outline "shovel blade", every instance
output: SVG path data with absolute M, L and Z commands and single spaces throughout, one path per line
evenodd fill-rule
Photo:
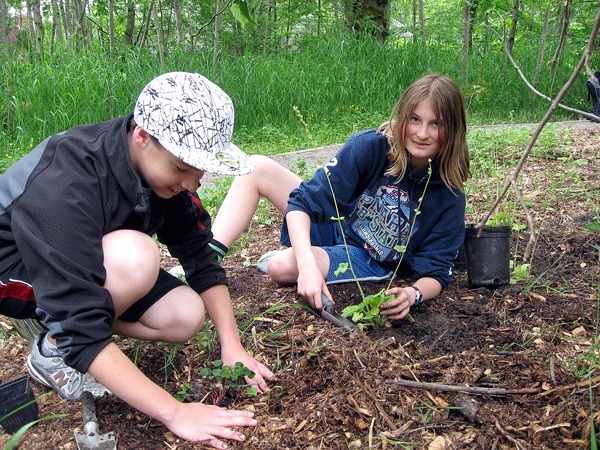
M 113 432 L 108 433 L 100 435 L 101 434 L 92 433 L 89 435 L 84 434 L 75 432 L 74 434 L 76 441 L 78 450 L 117 450 L 115 438 Z

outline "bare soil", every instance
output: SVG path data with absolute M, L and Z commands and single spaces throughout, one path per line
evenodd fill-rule
M 232 297 L 245 345 L 256 357 L 277 371 L 279 377 L 268 396 L 250 397 L 243 389 L 220 392 L 198 373 L 219 358 L 219 348 L 211 329 L 212 344 L 203 335 L 181 347 L 123 339 L 118 342 L 144 372 L 175 395 L 180 392 L 187 402 L 201 400 L 254 411 L 260 424 L 247 432 L 246 444 L 231 443 L 231 448 L 264 450 L 303 449 L 380 449 L 403 448 L 458 449 L 590 449 L 592 422 L 600 429 L 600 373 L 585 377 L 586 360 L 598 363 L 598 294 L 600 283 L 600 232 L 588 229 L 598 208 L 600 132 L 593 130 L 571 130 L 566 137 L 570 149 L 589 162 L 577 169 L 586 189 L 556 186 L 556 177 L 548 177 L 546 184 L 540 184 L 539 174 L 554 172 L 563 161 L 559 157 L 532 160 L 526 167 L 523 188 L 539 226 L 530 279 L 493 289 L 469 286 L 466 271 L 459 271 L 452 285 L 437 298 L 412 309 L 413 322 L 386 323 L 358 333 L 345 332 L 314 314 L 293 287 L 279 288 L 252 265 L 263 252 L 277 247 L 280 218 L 275 214 L 271 224 L 255 225 L 237 252 L 225 259 Z M 115 431 L 119 449 L 198 449 L 206 447 L 177 440 L 165 427 L 114 397 L 97 400 L 101 432 Z M 63 401 L 54 393 L 34 383 L 42 418 L 61 413 L 67 416 L 40 422 L 22 438 L 19 449 L 76 449 L 73 430 L 81 431 L 80 404 Z M 24 374 L 28 346 L 5 321 L 0 322 L 7 337 L 0 342 L 0 367 L 2 382 Z M 361 300 L 356 284 L 332 285 L 337 310 Z M 511 236 L 516 261 L 530 235 L 525 229 Z M 378 291 L 383 285 L 363 284 L 366 293 Z M 559 201 L 549 200 L 556 189 L 564 189 Z M 11 437 L 0 430 L 0 445 L 5 445 Z M 166 268 L 177 263 L 164 254 Z M 404 386 L 402 379 L 420 383 L 415 386 Z

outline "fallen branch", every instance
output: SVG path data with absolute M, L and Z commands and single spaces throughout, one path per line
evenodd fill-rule
M 459 392 L 482 395 L 511 395 L 534 394 L 540 393 L 540 388 L 534 388 L 511 389 L 501 388 L 490 388 L 461 385 L 451 385 L 438 383 L 422 382 L 418 382 L 395 377 L 395 379 L 386 383 L 409 387 L 430 390 L 437 390 L 449 392 Z
M 594 386 L 600 383 L 600 375 L 591 379 L 582 381 L 572 384 L 564 386 L 559 386 L 555 388 L 546 391 L 538 394 L 537 397 L 541 397 L 549 395 L 553 393 L 560 392 L 572 389 L 576 389 L 589 388 L 590 386 Z

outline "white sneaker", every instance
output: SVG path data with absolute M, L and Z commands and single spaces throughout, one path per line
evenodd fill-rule
M 282 250 L 274 250 L 267 252 L 260 257 L 256 265 L 259 271 L 260 271 L 267 274 L 269 272 L 268 271 L 267 267 L 270 260 L 276 255 L 282 252 Z
M 89 391 L 95 397 L 100 397 L 106 394 L 113 394 L 89 374 L 84 374 L 65 364 L 64 360 L 59 356 L 46 357 L 41 352 L 41 341 L 46 336 L 44 332 L 36 338 L 32 344 L 31 351 L 27 358 L 27 369 L 31 377 L 40 383 L 57 391 L 60 397 L 66 400 L 79 400 L 82 392 Z

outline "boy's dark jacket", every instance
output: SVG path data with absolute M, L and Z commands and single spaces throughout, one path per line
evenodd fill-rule
M 349 244 L 364 248 L 381 264 L 393 270 L 400 255 L 393 248 L 398 245 L 405 245 L 419 200 L 423 196 L 422 205 L 402 262 L 414 277 L 433 277 L 445 288 L 453 278 L 453 262 L 464 241 L 465 195 L 457 189 L 450 191 L 442 181 L 436 162 L 432 164 L 432 175 L 424 196 L 427 174 L 408 174 L 398 182 L 396 178 L 385 174 L 389 166 L 388 154 L 390 147 L 386 137 L 372 129 L 355 134 L 324 168 L 317 170 L 313 178 L 292 192 L 287 211 L 298 210 L 308 213 L 312 222 L 319 223 L 331 222 L 331 217 L 337 217 L 332 190 L 333 190 L 340 216 L 344 217 L 343 226 Z M 331 188 L 328 181 L 326 169 L 330 173 Z
M 183 265 L 188 283 L 199 293 L 217 284 L 226 284 L 226 277 L 213 252 L 207 245 L 212 237 L 210 218 L 197 195 L 184 192 L 168 200 L 157 197 L 143 182 L 133 168 L 127 144 L 127 134 L 131 115 L 98 124 L 78 126 L 45 140 L 0 177 L 0 270 L 4 272 L 22 260 L 32 283 L 39 317 L 55 338 L 67 364 L 85 373 L 98 352 L 112 340 L 111 328 L 115 313 L 109 292 L 103 288 L 106 275 L 103 264 L 102 237 L 118 229 L 138 230 L 157 237 Z

